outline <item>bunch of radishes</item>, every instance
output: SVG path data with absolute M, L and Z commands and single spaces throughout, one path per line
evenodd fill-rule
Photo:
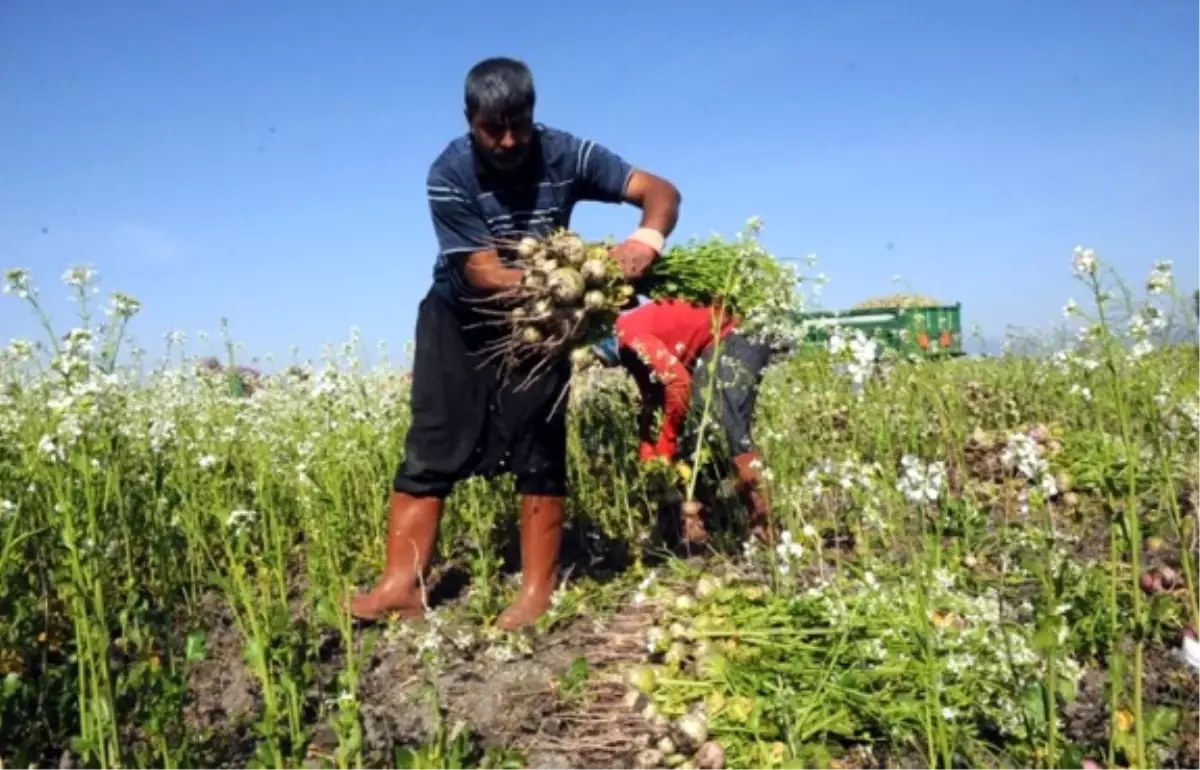
M 589 244 L 572 232 L 559 230 L 544 238 L 525 237 L 515 244 L 517 266 L 524 273 L 519 285 L 492 297 L 490 301 L 500 303 L 505 309 L 487 311 L 497 317 L 493 324 L 505 328 L 502 337 L 489 348 L 488 353 L 500 359 L 504 368 L 514 372 L 530 364 L 536 372 L 563 355 L 579 351 L 580 359 L 587 356 L 586 346 L 610 333 L 621 309 L 628 304 L 636 290 L 624 280 L 622 271 L 603 244 Z

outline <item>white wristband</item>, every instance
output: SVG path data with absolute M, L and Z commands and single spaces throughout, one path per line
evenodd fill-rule
M 639 242 L 652 248 L 657 254 L 661 254 L 665 246 L 665 237 L 659 232 L 651 228 L 641 227 L 636 230 L 629 236 L 628 240 Z

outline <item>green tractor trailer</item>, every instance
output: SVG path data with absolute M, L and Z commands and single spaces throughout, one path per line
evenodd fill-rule
M 844 336 L 852 335 L 856 330 L 875 341 L 882 350 L 890 350 L 904 357 L 959 357 L 965 355 L 962 332 L 961 307 L 961 303 L 953 305 L 885 306 L 859 307 L 849 310 L 805 313 L 800 318 L 805 330 L 805 344 L 825 347 L 836 329 Z

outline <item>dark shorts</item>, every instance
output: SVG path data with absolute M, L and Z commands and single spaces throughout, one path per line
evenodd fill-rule
M 719 357 L 715 371 L 716 381 L 710 408 L 713 420 L 722 427 L 730 454 L 736 456 L 755 449 L 751 429 L 759 387 L 772 353 L 772 348 L 767 344 L 753 341 L 735 331 L 719 342 Z M 692 409 L 697 411 L 703 408 L 709 379 L 709 370 L 714 354 L 714 346 L 710 345 L 699 357 L 693 369 L 691 393 Z
M 502 379 L 497 363 L 487 363 L 481 349 L 496 338 L 494 330 L 466 328 L 485 319 L 448 301 L 432 291 L 421 302 L 417 317 L 411 398 L 412 421 L 405 439 L 404 457 L 396 472 L 393 489 L 416 496 L 446 497 L 457 482 L 475 476 L 490 477 L 513 472 L 520 494 L 560 496 L 566 495 L 566 413 L 571 364 L 565 359 L 547 370 L 519 392 L 516 387 L 526 378 L 518 371 Z

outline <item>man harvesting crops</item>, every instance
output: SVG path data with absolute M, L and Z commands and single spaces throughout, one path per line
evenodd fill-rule
M 769 515 L 768 504 L 762 488 L 761 461 L 751 436 L 751 424 L 759 385 L 771 355 L 771 345 L 752 339 L 739 331 L 737 319 L 715 307 L 674 299 L 662 299 L 644 304 L 620 316 L 613 336 L 593 349 L 604 366 L 623 365 L 634 378 L 642 398 L 640 458 L 644 461 L 676 459 L 681 427 L 691 407 L 709 400 L 710 367 L 715 375 L 709 404 L 713 418 L 722 428 L 750 514 L 749 527 L 753 537 L 768 538 Z M 686 505 L 683 512 L 683 537 L 692 544 L 707 541 L 707 531 L 698 510 Z M 657 436 L 653 435 L 653 424 L 661 408 L 662 420 Z
M 635 167 L 597 143 L 534 122 L 535 91 L 530 71 L 521 61 L 494 57 L 476 64 L 465 79 L 465 108 L 469 132 L 451 142 L 433 162 L 427 178 L 428 201 L 440 250 L 431 287 L 418 310 L 411 398 L 413 419 L 405 440 L 405 452 L 393 482 L 384 574 L 375 588 L 353 600 L 351 610 L 358 618 L 373 619 L 389 613 L 413 618 L 425 607 L 417 582 L 430 559 L 447 495 L 460 479 L 514 472 L 521 501 L 522 587 L 518 599 L 496 621 L 508 631 L 534 622 L 548 607 L 555 584 L 566 490 L 566 426 L 564 410 L 556 407 L 570 378 L 570 363 L 564 358 L 522 389 L 483 355 L 498 333 L 481 312 L 521 284 L 523 275 L 508 248 L 495 245 L 530 235 L 541 237 L 568 225 L 573 207 L 581 201 L 633 204 L 642 210 L 641 225 L 610 253 L 628 281 L 638 278 L 658 256 L 677 222 L 680 194 L 670 182 Z

